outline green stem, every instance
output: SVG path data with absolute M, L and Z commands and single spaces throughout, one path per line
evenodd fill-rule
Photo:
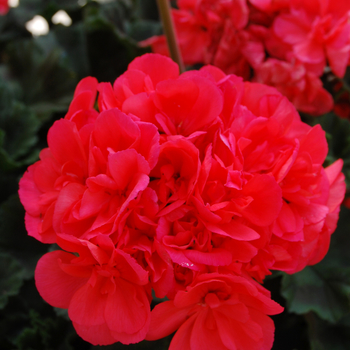
M 164 32 L 167 39 L 167 42 L 170 53 L 171 59 L 179 65 L 180 73 L 184 72 L 184 65 L 182 59 L 180 50 L 178 45 L 175 31 L 170 8 L 169 0 L 157 0 L 158 7 L 162 21 Z

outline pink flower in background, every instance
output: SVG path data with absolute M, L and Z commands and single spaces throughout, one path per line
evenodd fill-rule
M 6 15 L 9 10 L 8 0 L 0 0 L 0 15 Z
M 336 76 L 342 77 L 348 64 L 350 55 L 350 3 L 346 0 L 336 2 L 319 0 L 304 1 L 298 0 L 291 1 L 290 13 L 282 13 L 276 17 L 273 25 L 273 29 L 276 35 L 284 42 L 290 45 L 295 57 L 306 64 L 326 66 L 326 61 Z
M 348 1 L 332 2 L 320 0 L 314 0 L 307 2 L 299 0 L 240 0 L 214 1 L 210 0 L 190 1 L 178 0 L 176 9 L 172 10 L 179 45 L 185 65 L 202 64 L 215 65 L 226 73 L 241 76 L 245 80 L 257 81 L 275 87 L 291 101 L 298 110 L 316 116 L 328 113 L 333 107 L 333 99 L 324 87 L 321 78 L 328 66 L 337 77 L 343 77 L 350 58 L 350 5 Z M 154 52 L 170 56 L 164 35 L 149 38 L 140 43 L 141 47 L 150 45 Z
M 300 63 L 293 64 L 287 62 L 270 58 L 256 68 L 254 81 L 276 87 L 276 89 L 288 98 L 298 110 L 313 115 L 321 115 L 327 113 L 333 109 L 333 99 L 331 94 L 323 88 L 321 80 L 315 75 L 313 73 L 307 72 L 305 66 Z
M 249 30 L 237 30 L 228 22 L 220 39 L 219 45 L 217 47 L 214 55 L 211 60 L 206 60 L 205 63 L 211 64 L 221 69 L 228 74 L 233 74 L 241 76 L 247 80 L 251 77 L 251 69 L 260 65 L 263 61 L 265 57 L 264 47 L 262 42 L 259 37 L 255 35 L 253 31 Z
M 228 1 L 224 0 L 215 1 L 211 0 L 201 0 L 199 1 L 178 1 L 179 10 L 173 10 L 172 12 L 177 32 L 178 39 L 183 58 L 185 63 L 190 65 L 198 63 L 208 64 L 212 64 L 223 70 L 228 74 L 236 74 L 249 78 L 250 74 L 250 65 L 258 63 L 264 59 L 264 49 L 262 43 L 248 31 L 244 30 L 248 22 L 249 9 L 245 0 L 232 0 Z M 163 36 L 149 38 L 140 44 L 143 46 L 151 45 L 154 52 L 169 55 L 166 42 Z

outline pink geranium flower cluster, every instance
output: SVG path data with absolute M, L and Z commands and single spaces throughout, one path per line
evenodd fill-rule
M 283 310 L 260 284 L 273 269 L 293 273 L 321 260 L 327 252 L 330 237 L 336 226 L 340 204 L 344 196 L 345 186 L 341 159 L 325 169 L 322 165 L 328 152 L 325 134 L 319 125 L 311 127 L 302 122 L 293 105 L 274 88 L 247 82 L 234 75 L 227 75 L 216 67 L 206 66 L 199 70 L 179 74 L 178 66 L 167 57 L 155 54 L 149 54 L 135 59 L 128 68 L 113 84 L 99 83 L 92 77 L 84 78 L 77 87 L 67 115 L 53 124 L 48 134 L 48 147 L 41 152 L 39 161 L 29 167 L 20 182 L 19 194 L 26 211 L 25 223 L 29 234 L 44 243 L 55 243 L 62 249 L 47 253 L 39 260 L 35 274 L 36 284 L 42 297 L 53 306 L 66 309 L 78 334 L 88 342 L 104 345 L 119 342 L 126 344 L 162 338 L 176 331 L 169 349 L 220 349 L 271 350 L 274 336 L 274 324 L 268 316 L 279 313 Z M 158 298 L 169 298 L 151 310 L 152 289 Z
M 319 115 L 330 111 L 333 106 L 333 98 L 323 87 L 320 78 L 327 65 L 337 77 L 343 77 L 350 58 L 350 2 L 346 0 L 332 1 L 323 0 L 177 0 L 178 9 L 172 11 L 180 47 L 185 63 L 189 65 L 200 63 L 216 65 L 227 74 L 236 74 L 246 79 L 274 86 L 292 102 L 298 110 L 314 115 Z M 157 36 L 144 41 L 141 45 L 151 45 L 154 52 L 168 54 L 165 36 Z

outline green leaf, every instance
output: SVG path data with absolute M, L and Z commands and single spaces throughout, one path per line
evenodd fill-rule
M 36 15 L 42 15 L 46 20 L 50 21 L 51 17 L 59 10 L 62 9 L 67 11 L 71 11 L 79 9 L 81 7 L 77 0 L 53 0 L 49 1 L 37 0 L 20 0 L 20 6 L 16 7 L 11 10 L 16 21 L 24 26 L 25 23 L 30 20 Z
M 14 16 L 16 21 L 24 26 L 25 23 L 30 20 L 36 15 L 41 14 L 45 7 L 45 2 L 41 0 L 21 0 L 20 2 L 20 6 L 17 7 L 12 9 L 12 12 Z
M 0 273 L 0 309 L 4 308 L 6 305 L 10 296 L 16 295 L 19 291 L 22 285 L 24 276 L 24 270 L 17 260 L 13 258 L 10 254 L 4 253 L 0 253 L 0 264 L 1 268 Z
M 24 273 L 23 277 L 28 278 L 33 277 L 36 264 L 40 257 L 48 251 L 48 246 L 29 236 L 28 235 L 24 226 L 24 209 L 20 202 L 17 194 L 12 196 L 6 201 L 1 204 L 0 209 L 0 252 L 7 253 L 16 258 L 17 262 L 21 265 Z
M 74 10 L 80 8 L 81 8 L 81 6 L 77 0 L 52 0 L 52 4 L 53 3 L 56 5 L 57 9 L 62 9 L 67 11 Z
M 68 342 L 67 338 L 63 336 L 67 331 L 67 325 L 66 321 L 60 318 L 54 318 L 48 317 L 44 318 L 37 312 L 32 309 L 29 313 L 30 326 L 23 329 L 23 330 L 17 338 L 15 342 L 19 350 L 38 349 L 43 349 L 47 350 L 54 349 L 59 349 L 61 344 L 62 349 L 72 350 L 73 349 Z
M 61 317 L 66 320 L 69 321 L 70 321 L 68 314 L 68 310 L 67 309 L 57 308 L 55 307 L 53 308 L 57 316 Z
M 27 40 L 22 40 L 11 43 L 7 47 L 8 63 L 11 69 L 12 74 L 21 86 L 22 90 L 22 96 L 20 100 L 37 112 L 41 109 L 36 107 L 45 103 L 49 106 L 54 106 L 53 110 L 48 110 L 46 114 L 38 116 L 45 121 L 55 110 L 67 110 L 68 106 L 67 102 L 71 100 L 77 81 L 77 76 L 70 66 L 65 53 L 58 45 L 54 35 L 51 32 L 49 35 Z
M 350 249 L 350 241 L 348 237 L 350 230 L 350 223 L 348 219 L 350 216 L 350 212 L 347 208 L 342 208 L 338 225 L 338 229 L 332 235 L 330 250 L 324 260 L 317 265 L 307 267 L 300 272 L 293 275 L 284 275 L 282 282 L 282 295 L 286 298 L 288 310 L 299 314 L 305 314 L 311 311 L 315 312 L 319 317 L 330 322 L 335 323 L 345 316 L 350 314 L 350 261 L 348 257 Z
M 162 26 L 160 22 L 153 21 L 147 20 L 138 20 L 131 23 L 127 23 L 126 26 L 126 33 L 137 42 L 147 39 L 155 35 L 159 35 L 162 34 Z
M 349 323 L 350 317 L 344 319 L 336 325 L 331 324 L 318 318 L 317 316 L 310 312 L 306 317 L 307 323 L 308 323 L 309 335 L 311 346 L 311 350 L 350 350 L 350 327 L 345 323 Z
M 64 51 L 72 69 L 74 70 L 80 79 L 89 75 L 90 66 L 88 58 L 87 45 L 86 34 L 84 30 L 84 26 L 81 22 L 77 24 L 67 27 L 61 26 L 57 26 L 52 32 L 56 39 L 58 44 Z
M 141 18 L 142 19 L 159 21 L 159 18 L 157 5 L 156 1 L 152 0 L 136 0 L 136 14 L 137 18 Z
M 121 33 L 125 31 L 125 24 L 132 14 L 132 1 L 128 0 L 121 0 L 112 2 L 107 2 L 100 6 L 99 12 L 101 17 L 102 17 L 116 29 Z
M 15 168 L 23 164 L 28 164 L 28 160 L 23 159 L 37 142 L 37 132 L 41 124 L 34 114 L 25 106 L 21 102 L 16 101 L 11 91 L 7 88 L 6 84 L 7 83 L 0 79 L 0 169 L 7 170 Z
M 16 101 L 13 101 L 11 110 L 2 109 L 0 113 L 0 125 L 2 130 L 4 130 L 3 141 L 3 147 L 6 151 L 13 159 L 17 159 L 27 153 L 29 148 L 31 148 L 37 141 L 36 133 L 40 125 L 40 123 L 32 112 L 22 104 Z M 0 95 L 3 91 L 0 86 Z M 0 107 L 1 109 L 1 102 Z
M 343 270 L 334 270 L 328 271 L 318 267 L 307 267 L 299 273 L 283 277 L 282 288 L 282 294 L 287 300 L 287 306 L 289 311 L 299 314 L 304 314 L 313 311 L 322 318 L 331 322 L 335 323 L 345 314 L 349 312 L 348 307 L 349 299 L 347 295 L 350 291 L 350 276 L 350 269 Z
M 127 68 L 129 63 L 136 57 L 141 55 L 148 50 L 139 47 L 136 42 L 128 37 L 119 30 L 115 28 L 113 24 L 107 20 L 99 7 L 88 7 L 86 11 L 84 20 L 87 36 L 88 55 L 91 68 L 91 75 L 95 76 L 100 82 L 114 82 L 117 77 L 124 73 Z

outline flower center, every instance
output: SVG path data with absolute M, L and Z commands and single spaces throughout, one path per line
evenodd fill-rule
M 220 306 L 221 303 L 219 298 L 218 297 L 215 293 L 208 293 L 205 297 L 205 303 L 211 308 L 215 308 L 219 306 Z

